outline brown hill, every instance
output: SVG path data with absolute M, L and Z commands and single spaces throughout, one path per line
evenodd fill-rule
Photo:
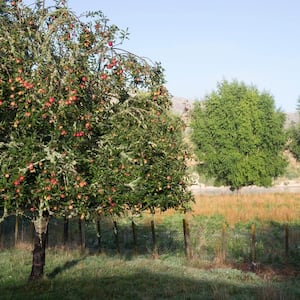
M 172 100 L 172 111 L 175 113 L 180 115 L 184 113 L 186 109 L 188 109 L 192 107 L 194 101 L 192 101 L 186 98 L 180 97 L 173 97 Z
M 172 111 L 180 115 L 184 113 L 186 109 L 188 109 L 192 108 L 193 104 L 195 101 L 196 100 L 191 100 L 187 98 L 181 97 L 173 97 L 172 100 Z M 286 128 L 294 124 L 298 124 L 300 121 L 300 114 L 297 112 L 293 112 L 289 113 L 286 113 L 286 124 L 285 126 Z

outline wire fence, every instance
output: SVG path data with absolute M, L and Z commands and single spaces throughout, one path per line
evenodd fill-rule
M 238 223 L 233 226 L 229 226 L 220 218 L 209 218 L 201 217 L 185 218 L 177 216 L 159 219 L 151 218 L 138 218 L 134 219 L 124 218 L 113 219 L 109 218 L 103 218 L 89 222 L 78 219 L 51 219 L 48 227 L 47 242 L 47 247 L 64 247 L 68 249 L 79 249 L 93 253 L 104 253 L 111 255 L 131 256 L 136 255 L 151 255 L 155 257 L 162 255 L 172 255 L 185 256 L 189 259 L 203 263 L 230 264 L 247 263 L 255 268 L 261 264 L 282 267 L 292 267 L 300 270 L 300 225 L 292 223 L 260 222 Z M 32 244 L 34 229 L 31 221 L 19 217 L 11 216 L 0 224 L 0 249 L 11 248 L 16 246 Z

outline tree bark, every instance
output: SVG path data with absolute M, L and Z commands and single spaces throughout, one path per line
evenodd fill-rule
M 46 239 L 49 220 L 49 218 L 44 216 L 42 217 L 38 217 L 34 222 L 34 245 L 32 263 L 32 268 L 31 273 L 29 277 L 29 281 L 35 281 L 43 278 L 44 273 L 45 259 Z

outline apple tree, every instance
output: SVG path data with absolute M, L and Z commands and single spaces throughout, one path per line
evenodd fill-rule
M 272 185 L 272 179 L 282 174 L 286 166 L 286 161 L 283 156 L 283 152 L 286 140 L 284 130 L 285 114 L 275 108 L 274 99 L 268 92 L 259 92 L 255 86 L 249 86 L 237 81 L 229 82 L 225 80 L 217 84 L 217 89 L 205 97 L 203 101 L 196 103 L 192 113 L 192 138 L 195 144 L 197 155 L 199 159 L 199 171 L 214 179 L 218 185 L 230 186 L 232 190 L 251 185 L 266 186 Z
M 184 207 L 190 198 L 184 182 L 184 166 L 183 149 L 180 140 L 180 122 L 169 116 L 170 97 L 164 86 L 163 70 L 160 64 L 151 62 L 120 48 L 128 34 L 109 22 L 102 12 L 93 12 L 78 16 L 73 13 L 65 1 L 53 1 L 53 6 L 46 6 L 45 1 L 36 1 L 35 5 L 27 6 L 20 1 L 10 1 L 8 5 L 1 7 L 0 32 L 0 139 L 1 157 L 0 182 L 1 196 L 0 200 L 1 220 L 12 213 L 20 214 L 32 220 L 35 228 L 35 242 L 30 280 L 42 278 L 45 261 L 45 236 L 50 216 L 76 217 L 87 218 L 97 211 L 102 210 L 106 213 L 122 213 L 125 208 L 142 204 L 143 208 L 157 207 L 164 209 L 171 207 Z
M 187 190 L 188 181 L 186 175 L 186 166 L 185 162 L 188 155 L 182 138 L 183 124 L 180 118 L 160 109 L 158 105 L 149 101 L 149 95 L 139 94 L 131 100 L 135 102 L 134 107 L 138 107 L 145 113 L 139 118 L 124 118 L 120 115 L 115 123 L 109 136 L 99 148 L 92 168 L 93 172 L 94 184 L 98 186 L 98 192 L 107 200 L 101 202 L 97 210 L 99 214 L 123 211 L 134 213 L 140 213 L 145 210 L 153 212 L 157 209 L 164 211 L 170 208 L 178 208 L 186 210 L 191 199 L 191 195 Z

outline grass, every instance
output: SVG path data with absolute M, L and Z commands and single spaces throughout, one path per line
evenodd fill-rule
M 38 283 L 27 283 L 27 277 L 30 271 L 31 257 L 28 251 L 22 249 L 2 251 L 0 257 L 0 267 L 1 271 L 0 284 L 0 291 L 1 299 L 117 299 L 226 299 L 298 299 L 300 294 L 299 280 L 295 278 L 266 280 L 253 273 L 227 268 L 206 270 L 194 267 L 184 259 L 173 256 L 163 256 L 159 259 L 154 259 L 144 256 L 127 259 L 102 255 L 98 256 L 82 255 L 76 251 L 66 251 L 54 249 L 47 252 L 46 278 Z
M 117 218 L 121 255 L 117 255 L 112 228 L 112 220 L 104 218 L 101 222 L 103 255 L 97 255 L 97 239 L 95 233 L 95 223 L 86 223 L 85 229 L 87 247 L 90 251 L 82 254 L 77 250 L 62 251 L 62 222 L 53 219 L 50 224 L 49 242 L 51 247 L 46 254 L 45 280 L 35 283 L 27 283 L 31 267 L 31 246 L 25 240 L 16 247 L 0 251 L 0 299 L 219 299 L 300 299 L 300 223 L 299 212 L 300 194 L 264 194 L 262 195 L 239 195 L 205 196 L 197 197 L 192 212 L 185 216 L 190 225 L 190 239 L 193 257 L 190 261 L 185 256 L 182 229 L 182 220 L 184 216 L 173 211 L 155 215 L 156 233 L 159 251 L 158 259 L 153 259 L 150 223 L 152 216 L 147 214 L 142 218 L 136 218 L 138 238 L 138 256 L 133 255 L 133 243 L 130 218 Z M 255 245 L 256 259 L 260 267 L 256 272 L 248 272 L 251 252 L 251 227 L 253 223 L 256 227 Z M 70 246 L 75 249 L 78 242 L 78 220 L 70 221 Z M 285 266 L 285 225 L 289 222 L 289 264 Z M 6 225 L 5 234 L 13 240 L 14 219 L 10 219 Z M 24 228 L 24 238 L 30 235 L 30 226 Z

